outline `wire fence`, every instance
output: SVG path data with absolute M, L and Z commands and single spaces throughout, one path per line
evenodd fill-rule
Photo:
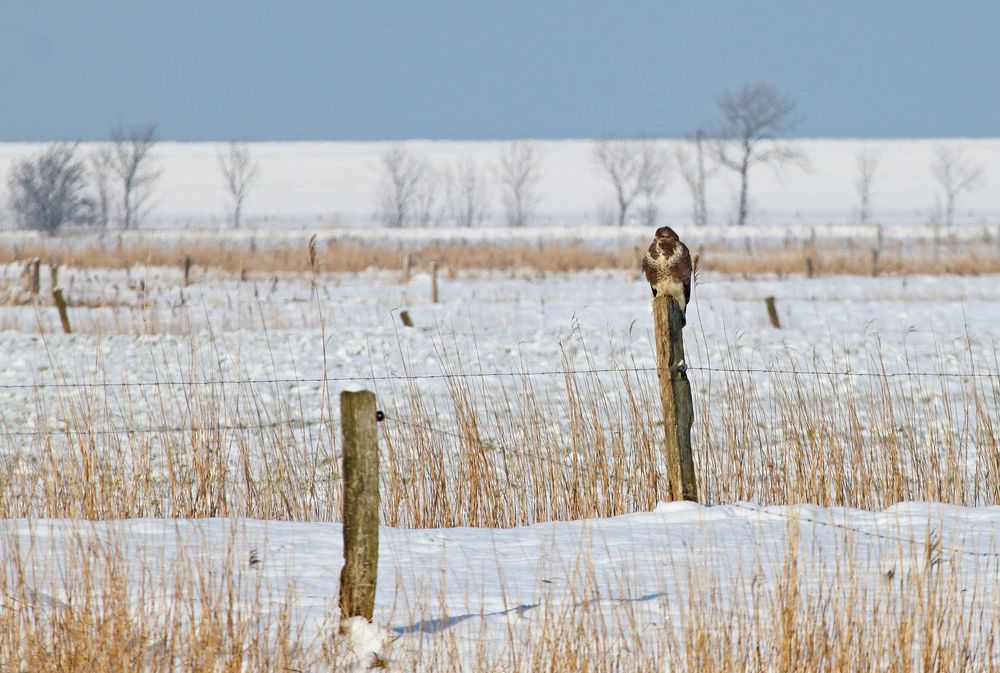
M 528 371 L 456 372 L 458 373 L 357 375 L 311 377 L 227 378 L 195 380 L 171 379 L 148 381 L 53 381 L 9 384 L 0 382 L 0 389 L 80 389 L 168 387 L 197 387 L 314 384 L 364 382 L 397 382 L 429 380 L 542 377 L 605 374 L 627 374 L 658 373 L 669 369 L 655 366 L 635 367 L 574 368 Z M 965 372 L 943 371 L 868 371 L 749 367 L 687 366 L 683 369 L 688 372 L 700 372 L 738 374 L 788 375 L 793 376 L 877 378 L 881 379 L 912 378 L 1000 379 L 1000 371 L 975 371 Z
M 0 389 L 78 389 L 260 385 L 277 385 L 413 381 L 482 378 L 513 378 L 613 374 L 659 373 L 667 368 L 650 367 L 614 367 L 525 371 L 462 372 L 456 373 L 366 375 L 305 378 L 280 377 L 270 378 L 241 378 L 206 380 L 167 379 L 152 381 L 82 381 L 38 382 L 19 384 L 0 384 Z M 159 433 L 240 432 L 339 425 L 339 418 L 291 418 L 255 423 L 215 424 L 194 424 L 94 429 L 89 427 L 21 430 L 0 430 L 0 435 L 12 438 L 59 435 L 68 436 L 114 436 Z M 876 371 L 829 370 L 749 367 L 688 366 L 685 371 L 723 373 L 834 377 L 875 377 L 885 379 L 909 377 L 988 378 L 1000 380 L 1000 372 Z M 926 545 L 929 541 L 863 529 L 845 524 L 738 503 L 726 503 L 732 507 L 754 513 L 759 517 L 773 517 L 843 530 L 854 534 L 917 546 Z M 381 413 L 384 420 L 465 442 L 484 442 L 482 438 L 436 427 L 425 422 L 406 418 L 406 414 L 393 411 Z M 573 465 L 528 450 L 504 446 L 502 442 L 489 442 L 496 450 L 510 454 L 529 454 L 533 458 L 571 470 Z M 940 545 L 940 549 L 957 554 L 981 558 L 1000 558 L 1000 552 L 974 550 Z

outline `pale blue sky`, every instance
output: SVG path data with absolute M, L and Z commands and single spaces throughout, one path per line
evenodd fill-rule
M 63 0 L 0 0 L 0 140 L 102 139 L 115 123 L 158 122 L 162 138 L 181 140 L 263 140 L 449 138 L 461 139 L 554 138 L 632 135 L 678 136 L 712 121 L 717 93 L 748 81 L 767 80 L 799 101 L 800 135 L 830 137 L 1000 136 L 1000 1 L 854 0 L 815 2 L 803 0 L 706 0 L 686 2 L 408 1 L 308 2 Z

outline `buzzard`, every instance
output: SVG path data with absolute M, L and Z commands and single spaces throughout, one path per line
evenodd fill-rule
M 691 258 L 687 247 L 679 239 L 675 231 L 669 227 L 664 226 L 656 230 L 654 240 L 643 258 L 642 268 L 646 278 L 650 284 L 654 298 L 662 292 L 674 298 L 682 312 L 686 312 L 686 306 L 690 297 L 692 266 Z

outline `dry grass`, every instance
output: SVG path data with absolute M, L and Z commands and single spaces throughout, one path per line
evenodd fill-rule
M 588 361 L 584 369 L 619 368 L 619 373 L 568 372 L 562 375 L 479 376 L 475 366 L 463 361 L 458 346 L 439 342 L 440 369 L 453 378 L 378 383 L 379 405 L 389 416 L 380 427 L 383 452 L 383 521 L 392 526 L 425 527 L 460 526 L 508 527 L 543 521 L 602 517 L 645 510 L 668 497 L 655 373 L 637 370 L 626 354 L 613 363 Z M 3 440 L 0 518 L 27 517 L 91 518 L 240 516 L 298 521 L 337 520 L 341 507 L 338 408 L 328 396 L 320 408 L 303 410 L 279 383 L 212 383 L 222 372 L 190 371 L 185 377 L 205 385 L 113 389 L 114 406 L 104 388 L 35 389 L 29 403 L 64 422 L 62 429 L 7 434 Z M 1000 466 L 1000 380 L 995 376 L 962 378 L 974 365 L 948 364 L 942 354 L 937 366 L 951 376 L 866 377 L 808 373 L 810 369 L 844 371 L 845 363 L 786 360 L 772 366 L 803 373 L 754 374 L 737 356 L 714 364 L 727 372 L 692 372 L 695 389 L 694 443 L 699 491 L 706 502 L 756 501 L 767 504 L 807 502 L 875 509 L 906 500 L 931 500 L 970 506 L 1000 503 L 1000 488 L 991 476 Z M 122 417 L 120 409 L 134 408 L 127 395 L 141 395 L 150 415 L 143 418 Z M 868 372 L 885 371 L 877 341 L 869 344 Z
M 627 579 L 599 581 L 587 556 L 576 560 L 575 569 L 562 579 L 558 597 L 547 585 L 539 585 L 537 602 L 487 644 L 475 617 L 434 634 L 407 634 L 385 648 L 380 665 L 396 671 L 479 672 L 623 673 L 658 670 L 729 673 L 823 671 L 841 673 L 871 670 L 905 673 L 916 671 L 997 671 L 1000 626 L 983 601 L 991 576 L 971 570 L 928 537 L 917 561 L 890 573 L 867 562 L 850 535 L 834 542 L 823 562 L 813 566 L 817 551 L 801 541 L 799 521 L 790 521 L 783 550 L 766 566 L 760 560 L 720 565 L 708 554 L 684 571 L 664 565 L 662 586 L 673 586 L 674 601 L 660 602 L 661 615 L 651 621 L 649 599 L 631 599 Z M 231 538 L 222 565 L 198 560 L 198 548 L 169 562 L 127 558 L 123 541 L 76 534 L 60 557 L 40 563 L 10 537 L 5 542 L 0 585 L 4 600 L 0 616 L 0 669 L 39 672 L 77 670 L 126 671 L 300 671 L 369 670 L 369 663 L 353 668 L 343 639 L 337 635 L 335 597 L 329 597 L 331 609 L 305 632 L 297 625 L 295 584 L 268 592 L 259 574 L 234 553 Z M 414 624 L 431 615 L 448 616 L 433 595 L 415 596 L 412 613 L 393 608 L 390 623 Z
M 1000 254 L 995 243 L 912 242 L 908 243 L 888 242 L 879 249 L 877 260 L 870 246 L 839 242 L 820 244 L 810 242 L 774 244 L 749 242 L 745 245 L 714 243 L 705 246 L 692 241 L 692 254 L 698 254 L 702 269 L 734 274 L 806 274 L 811 267 L 812 275 L 935 274 L 976 275 L 1000 272 Z M 331 241 L 318 247 L 316 271 L 321 272 L 357 272 L 369 269 L 403 270 L 408 255 L 414 271 L 425 270 L 432 259 L 448 271 L 526 270 L 545 273 L 606 269 L 637 270 L 643 249 L 620 248 L 606 249 L 580 243 L 499 244 L 452 244 L 381 246 Z M 151 245 L 135 246 L 68 245 L 56 239 L 42 243 L 0 246 L 0 264 L 19 263 L 37 256 L 44 262 L 81 268 L 124 269 L 139 267 L 182 267 L 188 257 L 201 275 L 205 270 L 260 279 L 284 272 L 310 272 L 310 256 L 303 247 L 246 248 L 223 243 L 180 244 L 168 247 Z

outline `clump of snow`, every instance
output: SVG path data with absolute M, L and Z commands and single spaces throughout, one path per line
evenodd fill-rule
M 387 668 L 387 660 L 383 653 L 384 646 L 388 641 L 389 635 L 387 631 L 360 616 L 355 616 L 342 621 L 340 627 L 343 640 L 342 645 L 341 662 L 343 670 L 354 671 L 368 670 L 372 668 Z

